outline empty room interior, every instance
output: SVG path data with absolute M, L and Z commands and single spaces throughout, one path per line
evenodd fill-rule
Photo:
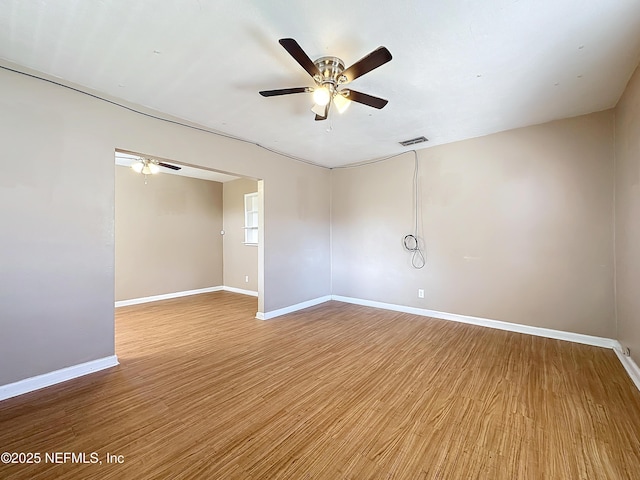
M 228 479 L 638 479 L 640 472 L 640 4 L 635 0 L 410 1 L 307 4 L 293 1 L 28 2 L 9 0 L 0 3 L 0 140 L 4 150 L 0 180 L 0 478 L 5 479 Z

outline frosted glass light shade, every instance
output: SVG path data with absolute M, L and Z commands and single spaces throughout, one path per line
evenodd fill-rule
M 325 113 L 325 106 L 323 106 L 315 104 L 312 108 L 311 110 L 317 115 L 324 117 Z
M 149 160 L 146 159 L 138 161 L 131 165 L 131 167 L 135 172 L 145 174 L 143 175 L 155 174 L 159 173 L 160 169 L 157 164 Z
M 336 94 L 334 97 L 334 103 L 339 113 L 341 114 L 345 112 L 351 103 L 351 101 L 347 99 L 347 98 L 340 94 Z
M 331 96 L 329 90 L 325 87 L 320 87 L 315 89 L 313 95 L 313 99 L 316 104 L 322 106 L 326 106 L 329 102 L 331 100 Z

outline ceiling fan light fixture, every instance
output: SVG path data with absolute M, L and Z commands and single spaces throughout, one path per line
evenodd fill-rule
M 337 109 L 340 114 L 344 113 L 348 108 L 351 103 L 352 102 L 343 95 L 339 93 L 334 96 L 334 103 Z
M 140 173 L 144 175 L 151 175 L 156 174 L 160 172 L 160 168 L 158 164 L 153 161 L 145 158 L 141 158 L 131 165 L 131 167 L 135 172 Z
M 312 112 L 319 116 L 324 117 L 325 113 L 325 106 L 314 104 L 314 105 L 311 109 Z
M 393 57 L 386 47 L 381 46 L 356 62 L 346 69 L 344 63 L 340 58 L 332 56 L 326 56 L 313 60 L 307 55 L 299 44 L 292 38 L 283 38 L 278 41 L 291 56 L 312 78 L 316 85 L 315 87 L 299 87 L 259 91 L 260 95 L 268 97 L 307 92 L 313 92 L 314 107 L 312 109 L 316 115 L 315 120 L 326 120 L 332 100 L 339 112 L 344 112 L 350 103 L 354 102 L 378 109 L 382 108 L 389 102 L 387 100 L 350 89 L 338 91 L 339 87 L 352 81 L 390 61 Z M 337 98 L 338 94 L 344 98 Z
M 319 87 L 314 90 L 313 97 L 314 102 L 318 105 L 324 107 L 329 103 L 331 99 L 331 95 L 327 87 Z

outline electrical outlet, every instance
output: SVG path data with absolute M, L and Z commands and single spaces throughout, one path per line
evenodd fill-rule
M 248 283 L 249 281 L 249 276 L 247 276 L 249 275 L 245 276 L 245 283 Z
M 424 289 L 418 289 L 418 298 L 424 298 Z

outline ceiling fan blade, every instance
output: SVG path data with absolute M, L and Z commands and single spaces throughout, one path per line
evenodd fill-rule
M 181 167 L 165 163 L 161 162 L 158 162 L 159 167 L 160 166 L 174 170 L 181 170 Z
M 290 38 L 285 38 L 278 41 L 296 61 L 308 72 L 310 76 L 319 75 L 321 74 L 317 67 L 300 46 L 294 39 Z
M 381 46 L 349 67 L 342 73 L 348 80 L 350 82 L 363 75 L 375 69 L 388 62 L 392 59 L 392 55 L 386 47 Z
M 268 97 L 275 96 L 292 94 L 299 93 L 304 93 L 310 91 L 308 87 L 297 87 L 293 88 L 290 88 L 261 91 L 259 92 L 261 96 Z
M 388 100 L 373 96 L 349 89 L 350 90 L 346 90 L 349 94 L 345 97 L 349 100 L 369 106 L 374 108 L 381 109 L 388 103 Z
M 316 121 L 326 120 L 328 116 L 329 106 L 331 104 L 327 104 L 325 107 L 324 114 L 324 116 L 323 116 L 316 114 L 315 118 L 315 122 Z

